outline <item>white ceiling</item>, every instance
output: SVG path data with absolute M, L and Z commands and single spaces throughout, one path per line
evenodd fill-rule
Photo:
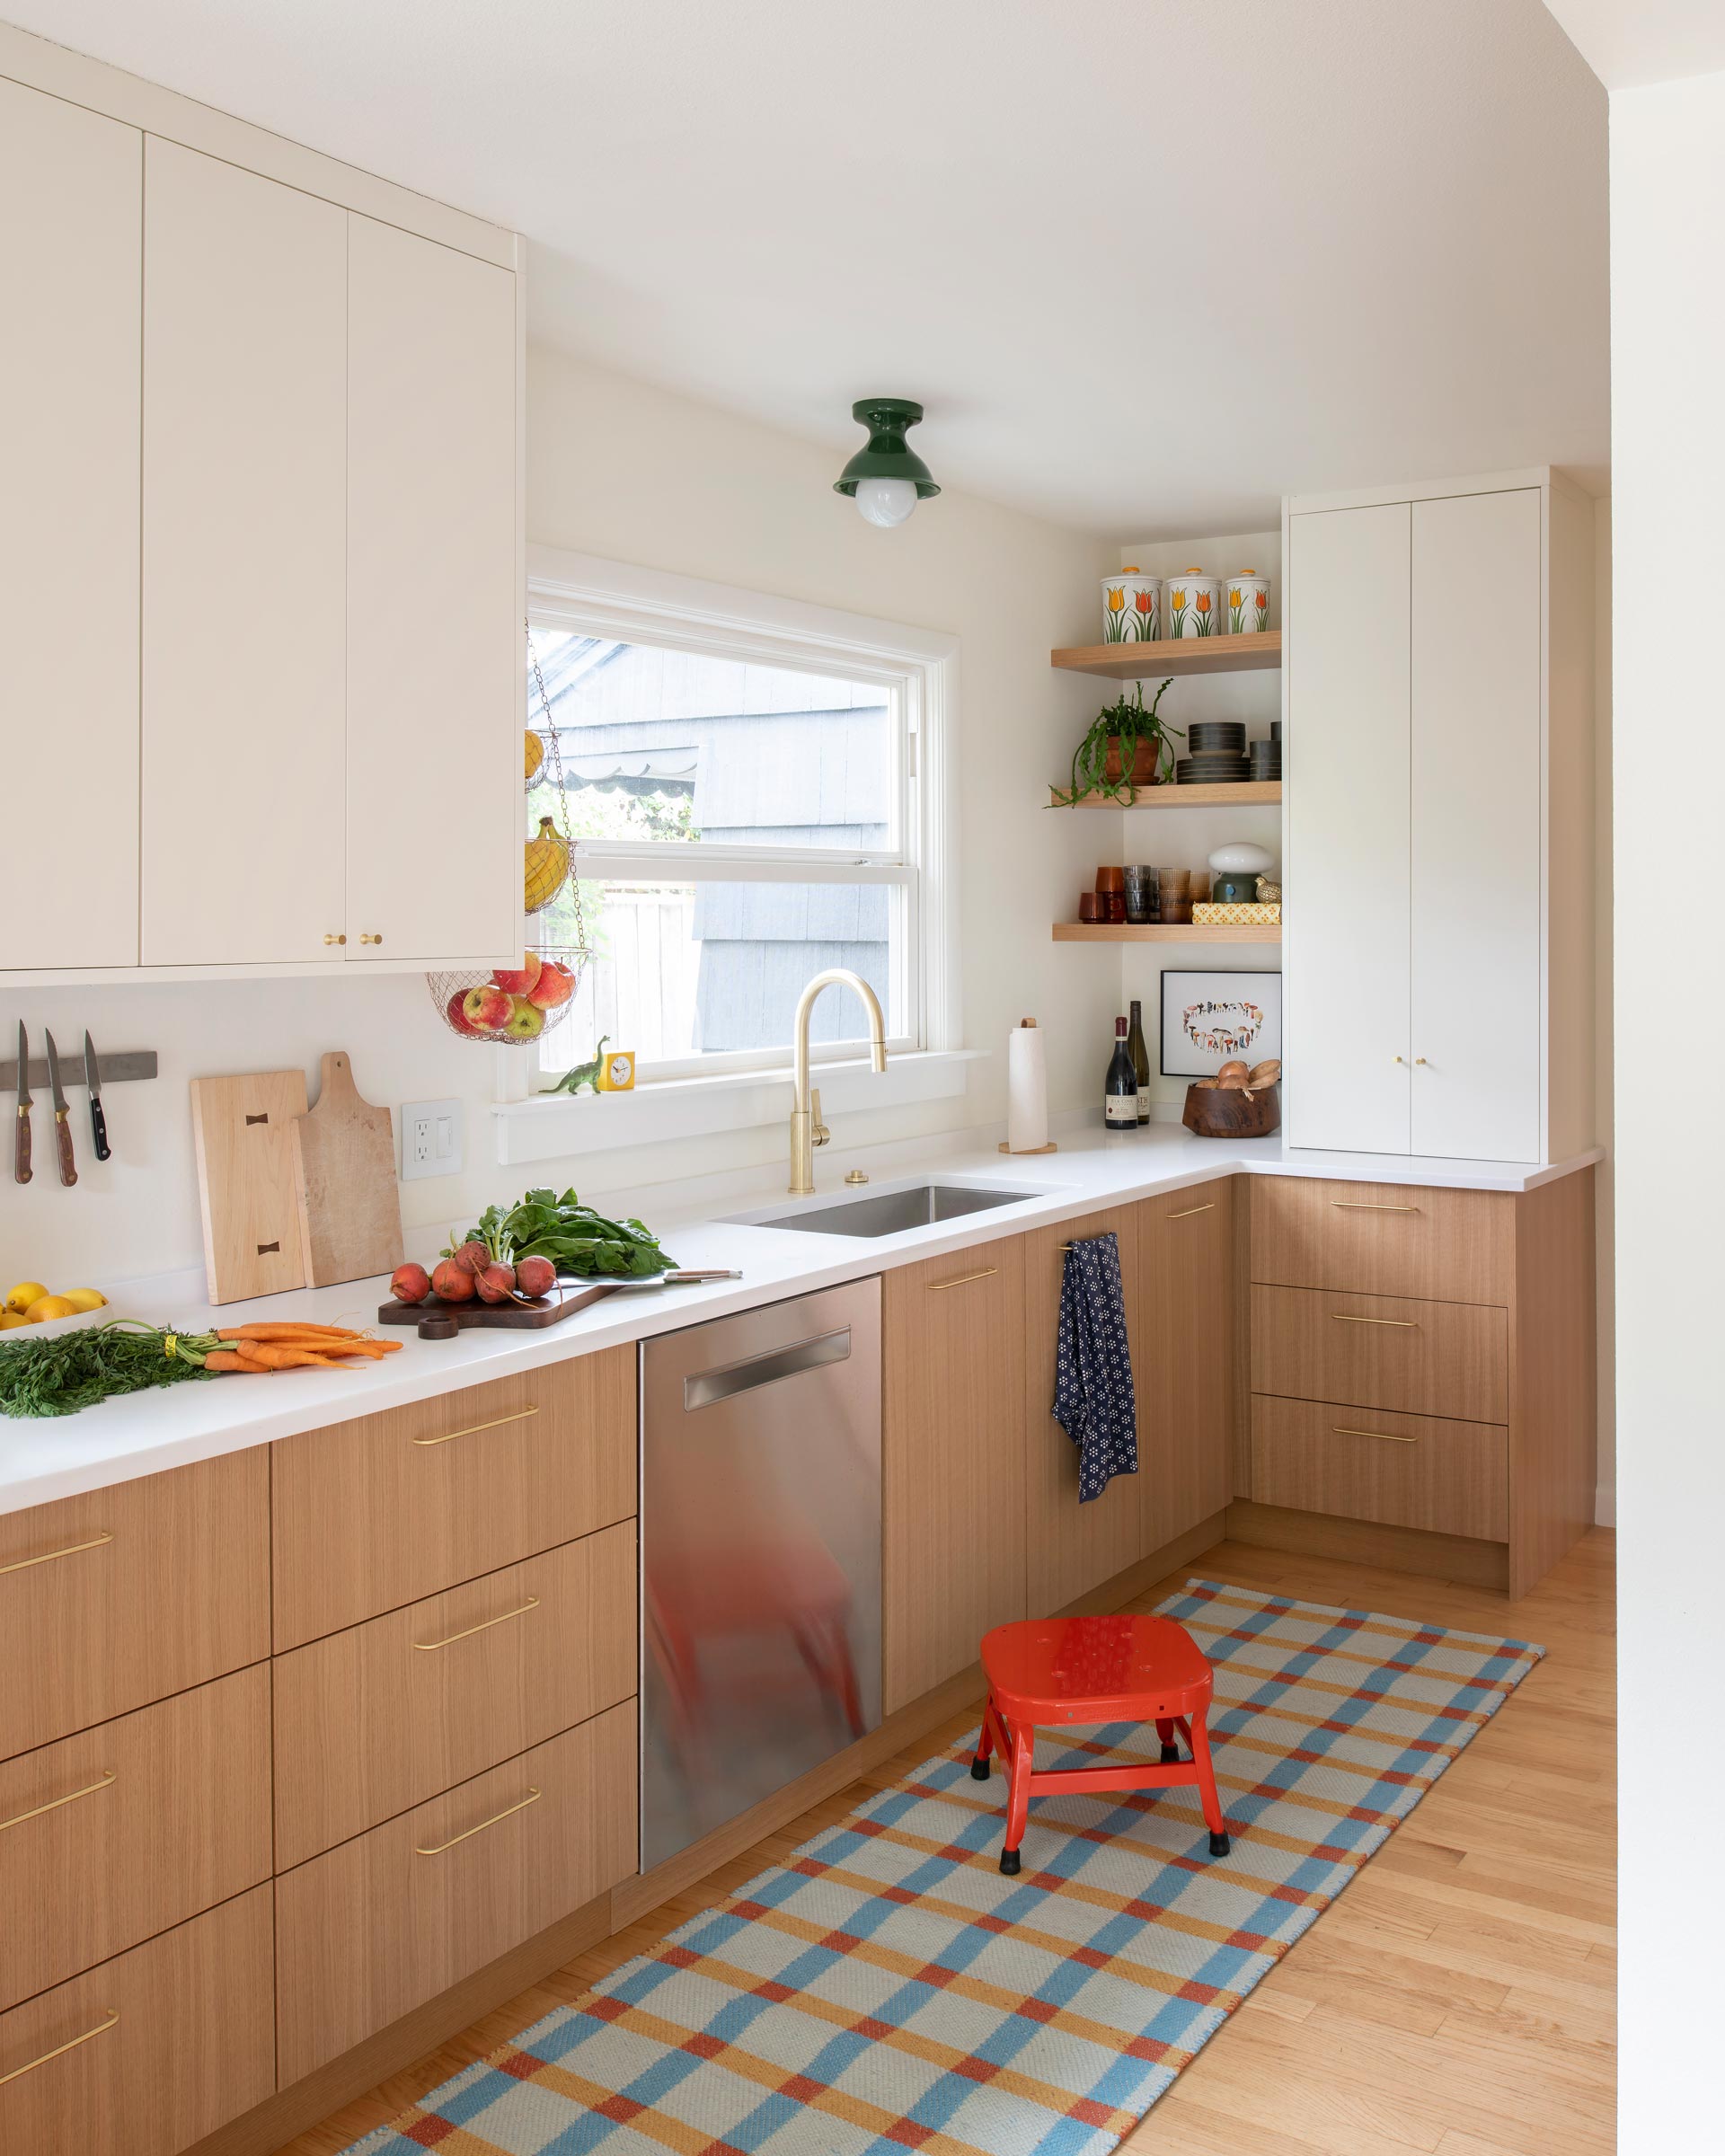
M 1725 6 L 1721 0 L 1546 0 L 1550 9 L 1599 78 L 1611 89 L 1648 84 L 1725 70 Z
M 836 464 L 857 441 L 847 405 L 862 393 L 916 396 L 929 410 L 916 441 L 938 478 L 1081 526 L 1130 539 L 1262 527 L 1282 493 L 1552 461 L 1601 474 L 1608 442 L 1605 93 L 1539 0 L 1137 0 L 1104 8 L 1029 0 L 0 0 L 13 21 L 528 234 L 534 334 L 575 353 L 833 444 Z

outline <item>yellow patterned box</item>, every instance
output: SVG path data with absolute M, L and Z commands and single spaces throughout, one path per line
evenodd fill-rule
M 1191 915 L 1193 925 L 1280 925 L 1282 913 L 1281 903 L 1220 903 L 1199 902 L 1192 905 Z

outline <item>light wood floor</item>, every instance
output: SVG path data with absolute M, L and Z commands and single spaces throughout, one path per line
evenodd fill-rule
M 1133 1606 L 1148 1606 L 1192 1575 L 1543 1643 L 1547 1657 L 1330 1911 L 1304 1936 L 1121 2147 L 1137 2156 L 1589 2156 L 1613 2149 L 1614 1933 L 1613 1536 L 1597 1529 L 1521 1604 L 1482 1590 L 1226 1542 L 1180 1570 Z M 968 1715 L 924 1739 L 632 1927 L 595 1948 L 290 2144 L 282 2156 L 330 2156 L 726 1894 L 973 1723 Z

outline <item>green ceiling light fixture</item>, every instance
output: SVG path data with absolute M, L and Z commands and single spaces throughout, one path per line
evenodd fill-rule
M 834 490 L 853 497 L 862 517 L 877 526 L 890 527 L 902 524 L 911 516 L 918 500 L 937 496 L 941 491 L 925 465 L 904 439 L 907 429 L 924 419 L 923 405 L 905 399 L 874 397 L 860 400 L 852 406 L 854 420 L 869 429 L 869 443 L 848 462 Z

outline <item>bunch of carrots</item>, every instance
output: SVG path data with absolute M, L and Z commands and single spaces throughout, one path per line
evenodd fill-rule
M 399 1349 L 402 1342 L 374 1339 L 346 1328 L 302 1322 L 254 1322 L 217 1330 L 217 1339 L 232 1345 L 210 1349 L 202 1356 L 205 1369 L 232 1374 L 265 1374 L 302 1367 L 340 1367 L 351 1358 L 379 1360 Z

